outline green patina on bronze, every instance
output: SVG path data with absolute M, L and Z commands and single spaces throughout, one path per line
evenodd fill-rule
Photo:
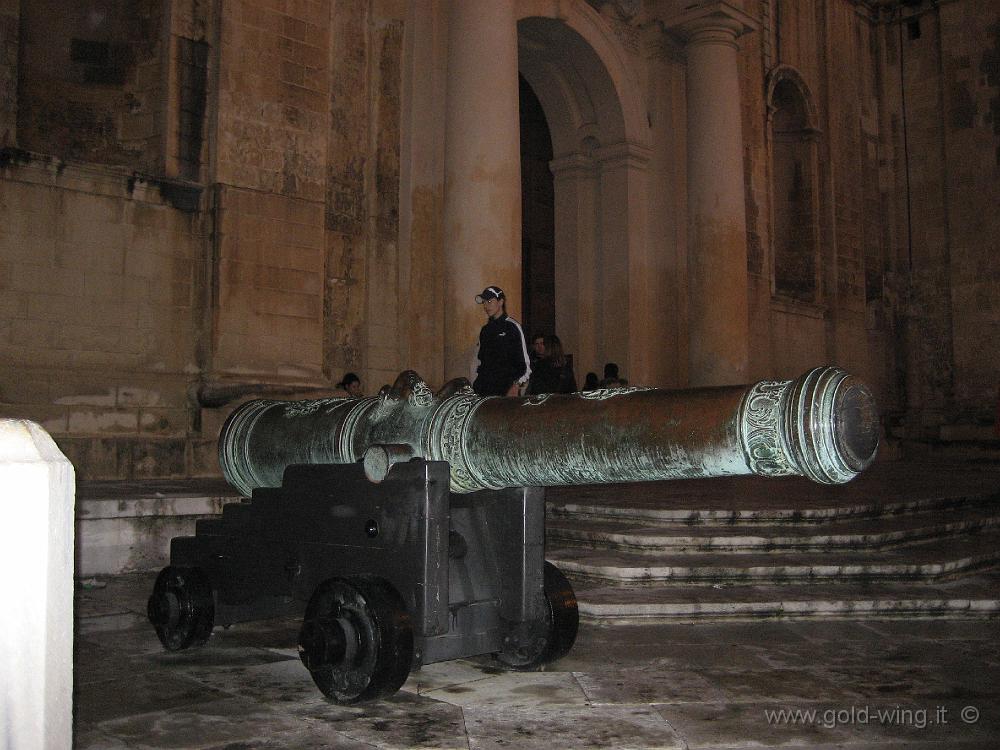
M 878 417 L 871 391 L 854 377 L 836 367 L 820 367 L 793 381 L 765 381 L 750 385 L 674 391 L 637 387 L 519 398 L 478 397 L 463 378 L 450 382 L 436 394 L 413 371 L 406 371 L 375 397 L 288 402 L 259 400 L 246 403 L 229 418 L 220 437 L 220 462 L 227 479 L 248 496 L 254 487 L 280 487 L 284 467 L 295 464 L 348 463 L 364 459 L 371 478 L 379 482 L 394 462 L 417 456 L 450 462 L 452 492 L 511 487 L 606 483 L 752 474 L 765 476 L 802 475 L 829 485 L 848 481 L 873 462 L 878 443 Z

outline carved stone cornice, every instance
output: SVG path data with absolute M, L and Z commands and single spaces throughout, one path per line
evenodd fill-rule
M 641 0 L 586 0 L 592 7 L 600 13 L 613 16 L 618 20 L 625 22 L 630 22 L 638 16 L 642 9 L 642 4 Z
M 573 153 L 557 156 L 549 162 L 549 167 L 552 172 L 555 179 L 570 177 L 576 177 L 582 174 L 586 174 L 594 172 L 596 165 L 592 157 L 582 153 Z
M 722 0 L 700 4 L 664 21 L 664 30 L 682 40 L 687 45 L 703 43 L 728 43 L 734 45 L 736 38 L 759 29 L 759 25 L 750 15 Z
M 661 21 L 654 21 L 642 28 L 642 53 L 647 59 L 654 60 L 660 59 L 683 63 L 684 59 L 684 44 L 677 35 L 667 32 Z
M 647 167 L 652 155 L 652 149 L 627 141 L 598 148 L 594 153 L 594 158 L 603 166 L 622 166 L 643 169 Z

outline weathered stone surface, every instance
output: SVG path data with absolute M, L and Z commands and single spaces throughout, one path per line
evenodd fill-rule
M 152 575 L 102 578 L 103 588 L 77 588 L 80 627 L 76 642 L 76 675 L 78 710 L 76 737 L 78 747 L 184 747 L 194 743 L 192 731 L 206 730 L 197 747 L 221 748 L 239 742 L 248 748 L 313 747 L 452 748 L 540 747 L 719 748 L 779 747 L 817 750 L 834 747 L 987 750 L 995 745 L 998 703 L 993 686 L 1000 677 L 1000 650 L 990 621 L 888 620 L 868 623 L 771 621 L 615 627 L 582 626 L 573 650 L 540 674 L 503 672 L 487 657 L 428 665 L 414 674 L 394 699 L 361 706 L 337 707 L 324 701 L 298 660 L 294 647 L 299 625 L 296 618 L 241 624 L 216 632 L 204 648 L 171 654 L 162 651 L 149 625 L 131 619 L 129 628 L 105 629 L 130 612 L 142 618 Z M 962 720 L 961 710 L 971 706 L 978 714 L 976 721 Z M 137 688 L 124 696 L 130 676 Z M 155 690 L 155 679 L 164 679 L 162 693 Z
M 21 9 L 20 72 L 21 85 L 17 95 L 17 122 L 20 147 L 69 159 L 124 165 L 152 174 L 161 171 L 164 155 L 163 126 L 157 115 L 163 93 L 163 73 L 167 60 L 162 42 L 163 6 L 154 0 L 145 0 L 87 16 L 87 8 L 75 3 L 44 3 Z M 51 54 L 50 45 L 55 42 L 69 54 L 69 59 Z
M 465 372 L 445 368 L 446 319 L 477 327 L 466 291 L 447 302 L 445 284 L 465 274 L 497 284 L 518 264 L 496 259 L 501 238 L 444 257 L 455 228 L 443 235 L 446 160 L 447 105 L 458 94 L 447 65 L 448 4 L 426 9 L 408 0 L 321 3 L 250 0 L 214 13 L 211 3 L 182 3 L 166 14 L 157 0 L 108 7 L 92 17 L 71 0 L 26 3 L 0 2 L 0 358 L 0 402 L 7 411 L 40 419 L 61 441 L 142 435 L 210 440 L 217 420 L 184 419 L 189 390 L 206 378 L 330 386 L 348 370 L 360 373 L 367 394 L 411 366 L 436 385 Z M 660 33 L 677 4 L 573 2 L 518 24 L 510 61 L 538 94 L 553 144 L 557 329 L 574 356 L 578 376 L 612 359 L 643 385 L 683 387 L 692 382 L 691 353 L 719 370 L 730 356 L 748 361 L 748 380 L 788 376 L 822 361 L 844 366 L 872 385 L 894 436 L 979 445 L 994 438 L 1000 343 L 1000 279 L 994 259 L 997 228 L 998 16 L 995 1 L 972 0 L 890 13 L 881 5 L 756 3 L 743 8 L 759 29 L 738 37 L 736 78 L 742 151 L 729 159 L 743 184 L 725 186 L 746 221 L 702 242 L 688 227 L 687 153 L 706 128 L 686 132 L 688 52 L 677 35 Z M 727 301 L 747 339 L 698 355 L 701 300 L 691 298 L 688 271 L 703 261 L 692 242 L 715 248 L 746 246 L 746 258 L 710 273 L 702 297 Z M 504 136 L 487 117 L 467 128 L 478 143 Z M 745 306 L 728 288 L 744 260 L 748 281 Z M 137 398 L 119 403 L 76 403 L 135 388 Z M 132 470 L 131 457 L 83 473 Z M 499 173 L 473 166 L 470 185 Z M 452 349 L 475 344 L 463 333 Z
M 220 79 L 219 142 L 218 180 L 227 184 L 309 201 L 323 200 L 325 179 L 326 143 L 324 132 L 328 114 L 325 95 L 329 80 L 329 10 L 321 4 L 299 4 L 278 9 L 262 0 L 252 0 L 241 13 L 227 14 L 223 22 L 222 51 L 223 67 L 233 73 Z
M 323 292 L 321 282 L 324 261 L 322 217 L 317 205 L 279 195 L 227 188 L 219 193 L 230 229 L 222 235 L 220 243 L 218 312 L 214 324 L 213 363 L 217 372 L 238 375 L 256 374 L 258 381 L 266 379 L 268 373 L 296 374 L 307 377 L 318 373 L 321 365 L 321 337 L 323 314 Z
M 18 3 L 6 2 L 0 6 L 0 147 L 12 147 L 17 145 L 17 91 L 18 69 L 17 63 L 20 44 L 20 9 Z

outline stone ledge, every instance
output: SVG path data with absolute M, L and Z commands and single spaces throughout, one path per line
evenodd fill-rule
M 931 581 L 980 569 L 1000 563 L 1000 532 L 987 530 L 968 536 L 960 546 L 948 538 L 937 538 L 887 550 L 764 553 L 756 551 L 721 555 L 717 553 L 669 553 L 654 558 L 642 553 L 548 545 L 547 556 L 570 578 L 621 584 L 627 586 L 650 586 L 679 583 L 726 584 L 745 582 L 789 584 L 812 581 Z
M 663 508 L 547 501 L 547 516 L 551 518 L 606 519 L 695 524 L 753 524 L 815 522 L 857 518 L 866 518 L 936 510 L 963 505 L 983 495 L 970 493 L 943 493 L 937 496 L 908 500 L 903 499 L 889 502 L 877 496 L 863 502 L 845 502 L 840 505 L 809 507 L 760 507 L 691 508 L 685 507 Z M 664 505 L 674 504 L 665 499 Z
M 143 487 L 127 482 L 103 482 L 99 483 L 83 483 L 84 492 L 97 493 L 104 496 L 83 497 L 77 502 L 76 523 L 76 577 L 83 577 L 153 570 L 168 565 L 171 538 L 194 535 L 197 520 L 217 517 L 226 503 L 239 500 L 234 489 L 228 494 L 213 487 L 214 492 L 202 494 L 177 492 L 177 487 L 168 482 L 150 483 Z
M 621 625 L 649 624 L 710 619 L 714 621 L 727 619 L 796 618 L 808 619 L 835 618 L 856 620 L 869 619 L 936 617 L 959 618 L 979 618 L 1000 616 L 1000 599 L 897 599 L 879 598 L 830 600 L 739 602 L 651 605 L 605 605 L 580 602 L 579 609 L 581 620 L 594 623 Z
M 792 618 L 809 619 L 829 618 L 842 619 L 934 618 L 979 618 L 1000 616 L 999 574 L 993 570 L 970 577 L 934 584 L 921 581 L 878 584 L 833 582 L 793 584 L 678 585 L 656 588 L 597 585 L 580 582 L 575 587 L 582 619 L 601 624 L 640 624 L 731 619 Z
M 163 517 L 181 517 L 220 514 L 225 503 L 232 502 L 237 498 L 224 496 L 172 497 L 115 499 L 85 499 L 78 503 L 76 517 L 78 522 L 108 519 Z

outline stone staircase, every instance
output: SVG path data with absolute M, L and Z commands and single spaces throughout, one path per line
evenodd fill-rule
M 547 497 L 547 557 L 573 581 L 583 619 L 613 623 L 679 621 L 713 618 L 794 617 L 984 617 L 1000 615 L 1000 473 L 995 466 L 899 464 L 879 465 L 844 487 L 823 487 L 798 479 L 729 478 L 550 490 Z
M 825 487 L 800 479 L 731 478 L 552 489 L 548 490 L 547 556 L 573 580 L 584 620 L 628 623 L 752 617 L 987 617 L 1000 615 L 1000 462 L 933 463 L 925 460 L 877 464 L 845 487 Z M 215 518 L 238 494 L 221 480 L 167 480 L 140 482 L 85 482 L 77 486 L 77 578 L 157 569 L 166 564 L 171 537 L 193 534 L 197 521 Z

